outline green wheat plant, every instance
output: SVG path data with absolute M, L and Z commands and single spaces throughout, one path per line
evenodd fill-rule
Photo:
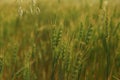
M 11 1 L 7 3 L 3 0 L 0 4 L 0 80 L 119 80 L 120 78 L 120 11 L 119 4 L 120 6 L 119 0 L 90 0 L 92 1 L 86 0 L 49 0 L 29 0 L 25 1 L 21 0 Z

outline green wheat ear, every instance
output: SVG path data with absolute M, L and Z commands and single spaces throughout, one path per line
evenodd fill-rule
M 73 80 L 77 80 L 79 72 L 79 69 L 81 65 L 81 59 L 80 58 L 82 57 L 78 56 L 77 55 L 75 62 L 73 66 L 72 74 L 72 78 Z
M 86 34 L 85 39 L 85 43 L 88 44 L 92 36 L 93 28 L 92 30 L 92 25 L 91 23 Z
M 62 28 L 61 27 L 59 28 L 53 28 L 51 35 L 51 40 L 53 52 L 52 57 L 53 57 L 52 64 L 52 69 L 51 80 L 54 80 L 55 74 L 55 69 L 59 59 L 60 53 L 59 48 L 59 44 L 61 40 L 62 34 Z
M 80 27 L 78 33 L 79 31 L 78 36 L 78 40 L 81 40 L 83 36 L 83 23 L 81 21 Z
M 23 74 L 23 79 L 26 80 L 30 80 L 31 76 L 30 77 L 31 73 L 31 69 L 29 68 L 31 68 L 30 64 L 31 52 L 29 50 L 29 52 L 25 54 L 25 58 L 24 63 L 25 68 Z
M 62 28 L 56 29 L 58 28 L 54 28 L 52 31 L 52 36 L 51 34 L 52 38 L 51 39 L 52 43 L 52 47 L 53 49 L 58 46 L 59 43 L 61 39 L 62 35 Z

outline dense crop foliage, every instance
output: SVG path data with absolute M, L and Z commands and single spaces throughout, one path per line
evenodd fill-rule
M 42 1 L 33 1 L 35 0 L 27 2 L 21 2 L 21 1 L 10 3 L 0 3 L 0 80 L 120 80 L 120 12 L 119 3 L 111 1 L 100 0 L 100 2 L 93 3 L 89 3 L 88 1 L 81 0 L 81 2 L 77 2 L 71 3 L 62 2 L 62 0 L 58 0 L 52 2 Z

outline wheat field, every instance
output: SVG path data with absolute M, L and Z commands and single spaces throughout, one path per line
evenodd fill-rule
M 118 0 L 78 0 L 32 0 L 1 0 L 0 7 L 0 80 L 120 80 L 120 9 L 119 4 L 120 6 L 120 1 Z

